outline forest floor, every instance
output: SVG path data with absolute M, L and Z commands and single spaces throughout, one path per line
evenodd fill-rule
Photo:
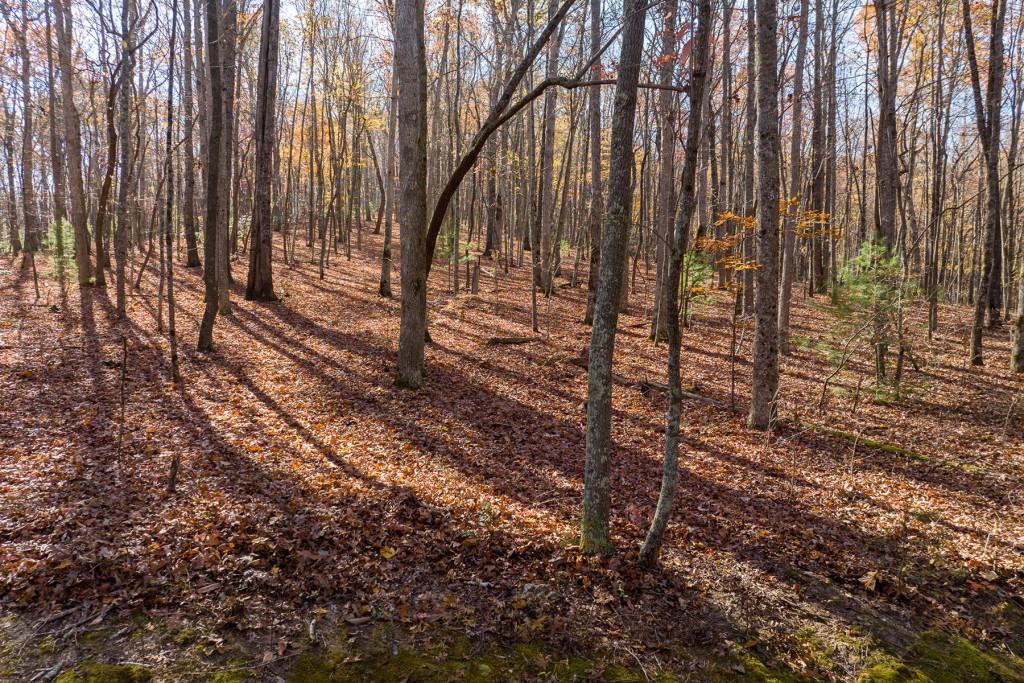
M 659 569 L 641 572 L 633 563 L 660 486 L 665 399 L 640 381 L 664 382 L 665 349 L 648 341 L 649 290 L 641 264 L 631 310 L 621 317 L 615 356 L 612 530 L 618 552 L 610 558 L 581 557 L 576 547 L 585 447 L 586 289 L 561 287 L 540 305 L 542 333 L 530 344 L 492 345 L 489 337 L 530 337 L 528 267 L 495 276 L 486 260 L 479 294 L 451 298 L 440 261 L 430 286 L 430 332 L 423 391 L 399 390 L 393 384 L 400 301 L 378 297 L 380 237 L 365 234 L 363 248 L 332 257 L 323 281 L 305 255 L 294 269 L 274 264 L 279 303 L 245 303 L 241 284 L 233 287 L 232 315 L 217 318 L 213 354 L 194 351 L 203 297 L 200 271 L 176 267 L 177 326 L 183 382 L 170 382 L 168 338 L 157 331 L 157 275 L 152 260 L 129 304 L 129 323 L 113 321 L 113 289 L 80 288 L 40 257 L 40 298 L 22 259 L 0 259 L 0 677 L 12 680 L 410 680 L 1024 680 L 1024 383 L 1007 372 L 1008 332 L 985 332 L 986 367 L 964 364 L 970 310 L 942 305 L 938 334 L 929 342 L 917 311 L 907 325 L 918 370 L 908 363 L 902 396 L 874 392 L 872 363 L 861 343 L 838 374 L 836 356 L 850 325 L 817 299 L 797 301 L 792 315 L 796 353 L 783 359 L 778 422 L 768 434 L 745 427 L 752 322 L 740 320 L 734 364 L 729 295 L 693 305 L 684 338 L 684 382 L 694 395 L 683 404 L 680 488 Z M 174 455 L 180 459 L 175 494 L 164 492 Z M 246 262 L 236 260 L 232 270 L 244 284 Z

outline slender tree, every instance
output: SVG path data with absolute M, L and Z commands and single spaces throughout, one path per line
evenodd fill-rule
M 615 89 L 615 103 L 611 128 L 610 161 L 598 283 L 589 355 L 585 474 L 583 505 L 581 549 L 588 553 L 604 553 L 612 549 L 609 537 L 612 363 L 627 248 L 628 225 L 632 210 L 632 194 L 631 179 L 634 162 L 633 144 L 637 97 L 647 4 L 646 0 L 636 0 L 627 5 L 620 51 L 619 69 Z
M 73 25 L 70 0 L 54 0 L 55 24 L 58 46 L 58 59 L 62 97 L 62 113 L 66 151 L 66 160 L 71 200 L 71 220 L 75 238 L 75 259 L 80 286 L 88 286 L 96 282 L 89 253 L 89 239 L 88 216 L 84 183 L 80 116 L 74 101 L 74 73 L 72 62 Z
M 757 232 L 757 264 L 755 299 L 755 335 L 754 339 L 752 393 L 749 423 L 753 428 L 766 429 L 772 421 L 779 380 L 778 337 L 778 291 L 777 276 L 779 217 L 779 146 L 777 53 L 777 0 L 757 0 L 757 88 L 758 110 L 757 127 L 758 187 Z
M 205 9 L 206 37 L 207 96 L 208 134 L 206 141 L 206 162 L 204 166 L 206 201 L 204 227 L 204 265 L 205 307 L 199 330 L 198 350 L 206 352 L 213 350 L 213 329 L 219 306 L 217 266 L 219 251 L 223 244 L 226 248 L 226 240 L 217 238 L 217 232 L 227 227 L 219 227 L 221 216 L 222 167 L 223 64 L 220 52 L 221 28 L 221 8 L 219 0 L 206 0 Z
M 279 41 L 279 0 L 264 0 L 258 74 L 255 130 L 256 146 L 254 201 L 252 225 L 252 239 L 247 287 L 245 296 L 246 300 L 273 301 L 277 299 L 274 292 L 272 275 L 273 225 L 273 215 L 271 207 L 271 191 L 273 186 L 274 152 L 276 145 L 275 127 Z
M 668 400 L 665 434 L 663 478 L 657 506 L 648 532 L 639 554 L 641 564 L 653 564 L 658 557 L 674 500 L 678 481 L 678 459 L 682 390 L 680 371 L 681 335 L 679 316 L 679 295 L 683 257 L 688 247 L 688 237 L 694 210 L 695 182 L 702 123 L 702 117 L 693 115 L 703 101 L 707 72 L 711 15 L 711 0 L 699 0 L 689 92 L 691 114 L 688 118 L 686 143 L 678 210 L 676 212 L 671 247 L 668 253 L 664 308 L 668 346 L 667 374 Z
M 395 0 L 395 33 L 398 45 L 402 46 L 395 55 L 399 94 L 399 191 L 398 214 L 400 227 L 401 267 L 401 323 L 399 341 L 397 384 L 410 388 L 418 388 L 423 382 L 423 360 L 426 331 L 426 309 L 427 261 L 430 257 L 426 247 L 426 189 L 427 157 L 426 151 L 427 121 L 426 65 L 424 41 L 424 0 Z

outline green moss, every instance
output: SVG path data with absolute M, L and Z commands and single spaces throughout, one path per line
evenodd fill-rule
M 196 628 L 187 627 L 177 631 L 173 636 L 174 643 L 180 647 L 184 647 L 198 640 L 201 634 Z
M 965 638 L 933 630 L 924 633 L 906 654 L 904 662 L 889 656 L 865 670 L 858 679 L 858 683 L 1024 683 L 1024 664 L 1018 660 L 1010 661 L 981 650 Z
M 1010 634 L 1007 643 L 1013 652 L 1024 654 L 1024 608 L 1016 601 L 1004 601 L 995 606 L 992 613 L 1004 632 Z
M 958 636 L 952 636 L 936 631 L 927 631 L 912 648 L 911 662 L 935 683 L 985 683 L 989 682 L 1008 683 L 1024 683 L 1024 670 L 993 655 L 982 651 L 967 640 Z
M 57 677 L 56 683 L 149 683 L 152 679 L 152 673 L 144 667 L 132 664 L 103 664 L 93 661 L 86 661 L 73 670 L 64 673 Z
M 112 628 L 102 628 L 92 631 L 86 632 L 80 636 L 79 640 L 84 643 L 93 647 L 98 648 L 102 647 L 105 643 L 108 637 L 113 633 L 114 629 Z
M 889 658 L 884 661 L 875 664 L 863 672 L 857 679 L 858 683 L 928 683 L 929 679 L 920 671 L 894 659 Z
M 711 657 L 705 670 L 703 680 L 715 681 L 717 683 L 802 683 L 808 679 L 802 677 L 798 674 L 770 667 L 757 656 L 753 651 L 738 647 L 728 659 L 724 660 L 719 657 Z
M 38 646 L 39 654 L 46 655 L 54 654 L 57 650 L 57 644 L 52 635 L 47 635 L 41 639 Z
M 347 656 L 339 651 L 325 654 L 306 653 L 298 658 L 287 679 L 291 683 L 341 683 L 371 681 L 386 683 L 405 681 L 412 683 L 445 683 L 456 680 L 472 683 L 488 683 L 494 681 L 553 680 L 562 683 L 597 680 L 622 683 L 648 680 L 642 672 L 625 666 L 576 657 L 557 657 L 535 644 L 518 644 L 510 646 L 480 646 L 460 637 L 440 642 L 423 652 L 400 649 L 396 655 L 386 648 L 383 652 Z M 663 675 L 654 675 L 651 680 L 666 682 L 676 680 Z
M 836 647 L 823 641 L 821 637 L 813 628 L 805 627 L 795 632 L 795 638 L 799 641 L 801 653 L 814 667 L 823 671 L 831 670 L 835 664 L 834 659 L 836 652 Z
M 565 658 L 555 662 L 551 668 L 554 679 L 560 683 L 572 683 L 576 681 L 584 681 L 591 680 L 591 674 L 594 669 L 593 663 L 580 658 Z
M 332 681 L 337 664 L 329 658 L 309 652 L 303 654 L 298 657 L 287 680 L 291 683 L 326 683 Z
M 804 425 L 831 436 L 843 439 L 863 446 L 906 457 L 919 462 L 928 460 L 927 456 L 897 444 L 876 439 L 820 425 L 804 423 Z
M 250 680 L 250 677 L 247 671 L 242 669 L 234 669 L 236 670 L 223 671 L 215 673 L 211 679 L 211 683 L 244 683 Z

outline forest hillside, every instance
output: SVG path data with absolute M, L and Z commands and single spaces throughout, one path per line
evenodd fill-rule
M 1010 0 L 0 0 L 0 679 L 21 683 L 593 681 L 1024 683 L 1024 213 L 1020 150 L 1024 103 L 1024 2 Z
M 783 361 L 779 417 L 767 433 L 747 428 L 741 408 L 750 382 L 750 321 L 733 322 L 731 300 L 717 295 L 695 302 L 684 338 L 684 386 L 679 500 L 658 571 L 638 570 L 635 557 L 658 496 L 665 350 L 649 343 L 641 308 L 622 316 L 615 375 L 612 538 L 618 552 L 609 558 L 581 556 L 577 540 L 585 442 L 586 359 L 585 290 L 563 288 L 543 306 L 542 334 L 530 333 L 527 268 L 482 278 L 479 292 L 454 298 L 435 286 L 425 389 L 416 393 L 393 386 L 397 303 L 377 297 L 375 237 L 321 280 L 308 263 L 278 270 L 279 303 L 236 302 L 213 355 L 182 347 L 180 384 L 169 382 L 167 339 L 156 331 L 158 275 L 150 265 L 129 304 L 127 324 L 114 321 L 108 296 L 61 280 L 44 264 L 40 300 L 34 297 L 30 272 L 5 260 L 3 268 L 3 370 L 4 668 L 12 680 L 93 661 L 138 663 L 164 680 L 264 680 L 313 667 L 322 680 L 359 680 L 386 665 L 400 669 L 390 680 L 471 680 L 486 665 L 498 680 L 644 680 L 643 672 L 701 680 L 762 680 L 761 667 L 798 680 L 850 679 L 901 660 L 938 675 L 970 651 L 990 674 L 929 680 L 1019 680 L 1024 606 L 1020 599 L 1024 519 L 1019 497 L 1024 461 L 1022 388 L 1004 370 L 967 367 L 963 351 L 971 312 L 943 306 L 944 331 L 915 346 L 917 356 L 899 399 L 873 391 L 871 355 L 855 351 L 838 371 L 833 356 L 842 323 L 824 299 L 806 299 L 793 308 L 799 348 Z M 199 273 L 184 270 L 177 285 L 178 334 L 194 338 L 203 312 Z

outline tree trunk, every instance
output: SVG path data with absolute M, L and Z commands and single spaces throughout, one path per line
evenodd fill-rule
M 687 247 L 689 229 L 694 210 L 695 182 L 702 117 L 689 115 L 681 189 L 667 265 L 664 308 L 668 343 L 667 377 L 668 401 L 665 434 L 663 475 L 660 493 L 654 517 L 638 557 L 639 563 L 649 565 L 656 562 L 664 537 L 678 482 L 678 449 L 682 392 L 680 369 L 681 339 L 678 301 L 683 257 Z M 698 7 L 698 21 L 694 42 L 695 47 L 689 93 L 692 112 L 703 101 L 708 57 L 708 41 L 711 19 L 711 0 L 700 0 Z
M 401 321 L 399 341 L 397 382 L 401 387 L 419 388 L 423 380 L 423 363 L 426 328 L 426 240 L 426 180 L 427 166 L 426 143 L 426 67 L 424 41 L 424 0 L 395 0 L 395 20 L 397 44 L 403 46 L 395 55 L 399 94 L 399 212 L 401 259 Z
M 588 111 L 590 131 L 590 192 L 589 237 L 590 246 L 588 276 L 588 295 L 584 323 L 592 324 L 596 297 L 601 248 L 601 218 L 602 210 L 601 163 L 601 90 L 599 85 L 590 86 Z M 596 81 L 601 78 L 602 66 L 597 56 L 601 46 L 601 0 L 591 0 L 591 17 L 590 36 L 591 56 L 594 60 L 591 70 L 592 80 Z
M 987 219 L 982 251 L 981 276 L 974 304 L 975 308 L 971 339 L 970 364 L 978 366 L 983 365 L 982 344 L 982 330 L 987 309 L 991 317 L 991 299 L 990 288 L 999 284 L 993 279 L 1001 216 L 999 165 L 1003 76 L 1003 31 L 1005 23 L 1006 1 L 998 0 L 991 17 L 986 102 L 983 101 L 971 19 L 970 1 L 964 0 L 962 5 L 965 43 L 969 63 L 977 126 L 982 143 L 987 193 Z
M 794 79 L 790 157 L 790 195 L 799 198 L 802 173 L 802 138 L 803 114 L 804 72 L 808 34 L 809 0 L 800 0 L 800 13 L 796 57 L 794 68 Z M 789 326 L 792 291 L 796 272 L 797 244 L 795 230 L 800 218 L 799 207 L 804 205 L 802 199 L 797 205 L 796 215 L 789 215 L 788 209 L 784 222 L 781 285 L 778 318 L 779 349 L 782 354 L 790 354 Z M 816 22 L 820 22 L 822 17 L 816 16 Z
M 624 23 L 611 132 L 610 163 L 602 251 L 589 357 L 585 478 L 583 505 L 581 549 L 588 553 L 604 553 L 611 549 L 609 537 L 611 421 L 612 363 L 623 275 L 623 263 L 627 255 L 627 239 L 632 205 L 631 176 L 634 162 L 633 139 L 638 84 L 647 4 L 645 0 L 637 0 L 628 7 Z
M 213 350 L 213 327 L 218 311 L 218 292 L 219 284 L 217 274 L 218 253 L 222 243 L 226 246 L 226 240 L 218 239 L 221 203 L 222 144 L 223 112 L 223 63 L 221 59 L 221 11 L 220 0 L 206 0 L 205 14 L 206 20 L 207 104 L 208 126 L 209 133 L 206 145 L 206 163 L 204 168 L 206 195 L 206 207 L 204 225 L 204 262 L 205 308 L 199 331 L 198 350 L 206 352 Z
M 246 294 L 246 300 L 273 301 L 277 299 L 273 289 L 272 266 L 273 216 L 271 206 L 271 190 L 273 185 L 276 110 L 280 1 L 276 0 L 264 0 L 257 84 L 257 97 L 255 117 L 256 156 L 255 163 L 254 208 L 252 219 L 250 260 Z
M 193 128 L 195 124 L 195 117 L 193 111 L 193 54 L 192 50 L 193 36 L 191 13 L 191 0 L 185 0 L 183 4 L 183 26 L 184 30 L 183 51 L 184 66 L 183 77 L 183 120 L 184 130 L 183 153 L 183 206 L 181 210 L 183 227 L 186 244 L 186 266 L 190 268 L 201 266 L 198 252 L 195 202 L 195 165 L 193 139 Z
M 392 296 L 391 285 L 392 254 L 392 236 L 395 211 L 395 148 L 398 124 L 397 118 L 398 112 L 398 80 L 397 59 L 393 59 L 389 101 L 387 143 L 384 186 L 385 190 L 384 199 L 385 204 L 383 248 L 379 289 L 380 296 L 389 298 Z M 395 43 L 397 46 L 397 34 Z
M 656 221 L 656 269 L 655 292 L 651 337 L 655 342 L 668 338 L 668 313 L 664 306 L 666 302 L 665 282 L 669 275 L 667 258 L 672 247 L 670 242 L 676 208 L 674 201 L 675 169 L 675 94 L 666 87 L 658 93 L 659 100 L 658 143 L 661 159 L 657 182 Z M 662 29 L 662 62 L 659 68 L 659 85 L 671 86 L 677 59 L 676 53 L 676 14 L 678 10 L 678 0 L 667 0 L 664 9 L 664 25 Z
M 757 0 L 757 59 L 758 137 L 757 148 L 759 172 L 757 240 L 756 247 L 759 267 L 756 273 L 755 308 L 755 333 L 753 355 L 752 395 L 749 422 L 752 427 L 759 429 L 768 428 L 774 416 L 778 381 L 778 290 L 777 277 L 779 214 L 779 136 L 777 68 L 777 0 Z
M 88 217 L 82 171 L 81 129 L 79 115 L 74 103 L 71 51 L 73 30 L 70 0 L 54 0 L 56 12 L 55 25 L 58 43 L 58 59 L 62 92 L 62 109 L 66 147 L 66 157 L 71 200 L 71 218 L 75 239 L 75 256 L 79 286 L 93 285 L 93 271 L 89 253 Z
M 27 252 L 33 253 L 38 251 L 40 245 L 39 224 L 36 205 L 33 164 L 34 154 L 33 146 L 34 138 L 33 127 L 34 121 L 33 112 L 34 106 L 30 75 L 31 59 L 28 47 L 28 15 L 27 0 L 21 0 L 21 21 L 15 36 L 20 56 L 23 124 L 22 135 L 22 153 L 21 157 L 22 181 L 21 192 L 23 224 L 25 237 L 24 247 Z

